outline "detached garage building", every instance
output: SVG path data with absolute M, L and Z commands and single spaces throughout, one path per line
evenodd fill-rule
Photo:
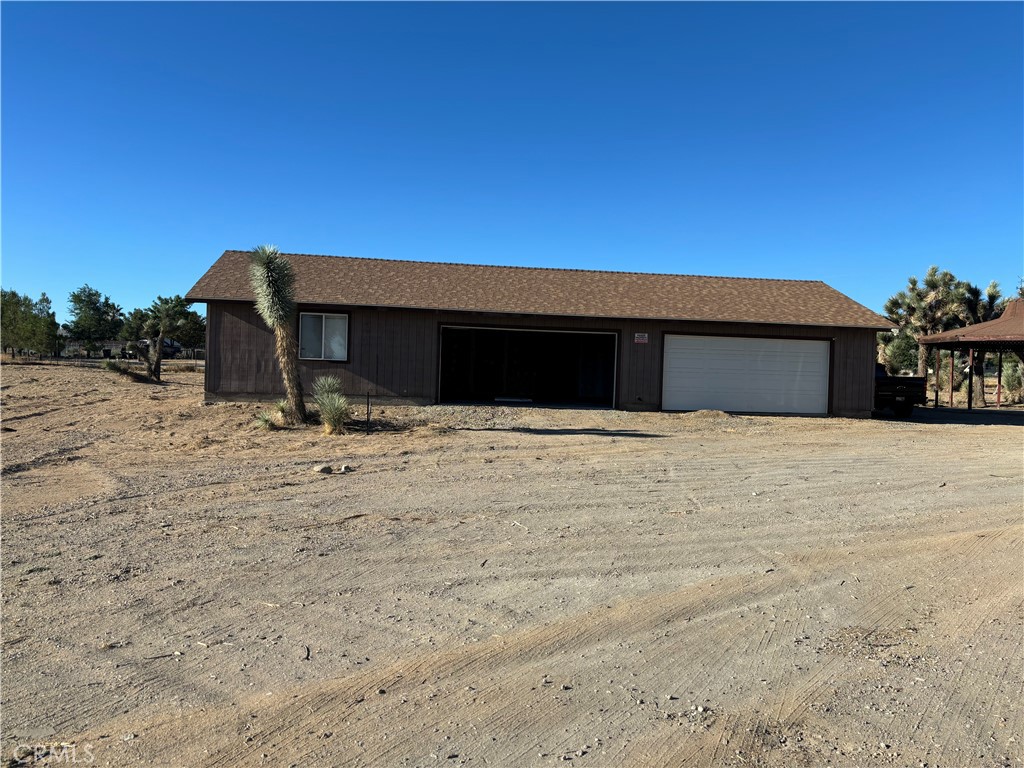
M 735 412 L 866 416 L 872 409 L 876 331 L 891 328 L 890 322 L 821 282 L 470 265 L 287 254 L 295 270 L 301 374 L 307 391 L 317 375 L 337 375 L 348 395 L 426 404 L 515 402 L 649 410 L 717 409 Z M 254 310 L 247 252 L 226 251 L 189 292 L 186 299 L 207 304 L 206 396 L 210 398 L 276 397 L 283 391 L 271 333 Z

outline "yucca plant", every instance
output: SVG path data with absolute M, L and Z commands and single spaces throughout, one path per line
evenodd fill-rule
M 298 365 L 298 346 L 295 330 L 296 303 L 294 296 L 294 272 L 291 265 L 272 244 L 254 247 L 250 253 L 250 277 L 255 299 L 256 310 L 275 335 L 275 353 L 282 375 L 288 403 L 286 421 L 290 424 L 300 424 L 306 422 L 307 417 Z
M 259 428 L 266 430 L 273 430 L 277 428 L 277 425 L 274 414 L 265 410 L 257 413 L 256 416 L 256 423 Z
M 342 387 L 340 379 L 335 376 L 328 375 L 317 377 L 314 381 L 313 389 L 314 391 L 314 397 L 327 394 L 342 394 Z
M 1002 376 L 1003 400 L 1008 403 L 1021 402 L 1024 398 L 1024 361 L 1014 360 L 1011 356 L 1007 355 L 1004 361 Z
M 347 399 L 341 392 L 341 381 L 335 376 L 323 376 L 316 379 L 313 386 L 314 399 L 320 415 L 324 433 L 329 435 L 344 432 L 346 423 L 351 417 L 351 407 Z

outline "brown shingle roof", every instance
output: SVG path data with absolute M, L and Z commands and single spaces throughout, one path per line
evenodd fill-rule
M 296 296 L 298 303 L 396 307 L 542 315 L 816 325 L 886 329 L 893 326 L 890 322 L 820 281 L 777 280 L 519 267 L 510 267 L 288 254 L 296 274 Z M 248 269 L 248 252 L 227 250 L 186 295 L 190 301 L 234 300 L 253 301 Z
M 1024 347 L 1024 299 L 1014 299 L 1008 302 L 1002 314 L 996 319 L 918 338 L 921 344 L 932 345 L 953 349 L 966 349 L 972 347 L 979 349 L 1019 348 Z

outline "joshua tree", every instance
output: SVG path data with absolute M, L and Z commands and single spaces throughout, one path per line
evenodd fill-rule
M 167 298 L 158 296 L 151 306 L 145 311 L 142 327 L 143 336 L 148 340 L 148 348 L 144 350 L 144 360 L 150 377 L 159 382 L 161 378 L 161 368 L 163 356 L 163 343 L 174 331 L 183 325 L 188 312 L 187 304 L 181 296 Z
M 298 365 L 298 347 L 295 331 L 296 305 L 294 295 L 294 273 L 291 265 L 273 245 L 260 245 L 251 250 L 250 276 L 255 298 L 256 310 L 275 335 L 275 353 L 281 371 L 287 398 L 286 421 L 291 424 L 305 423 L 307 417 Z
M 907 288 L 891 297 L 885 304 L 884 311 L 888 318 L 910 332 L 919 343 L 917 366 L 917 376 L 927 376 L 927 348 L 920 344 L 921 337 L 941 332 L 961 324 L 958 312 L 958 280 L 948 271 L 940 271 L 933 265 L 928 271 L 923 282 L 919 283 L 916 277 L 909 277 Z

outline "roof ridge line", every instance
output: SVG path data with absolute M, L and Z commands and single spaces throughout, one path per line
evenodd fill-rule
M 397 259 L 355 256 L 343 256 L 324 254 L 290 253 L 281 252 L 285 256 L 296 256 L 308 258 L 341 259 L 408 264 L 423 264 L 427 265 L 476 267 L 490 269 L 532 270 L 541 271 L 566 272 L 664 277 L 689 277 L 726 280 L 817 284 L 827 285 L 825 281 L 789 278 L 743 277 L 714 275 L 703 275 L 688 273 L 660 272 L 649 272 L 550 267 L 541 267 L 517 265 L 492 265 L 471 263 L 436 261 L 421 261 L 410 259 Z M 230 249 L 224 252 L 245 254 L 249 251 Z

